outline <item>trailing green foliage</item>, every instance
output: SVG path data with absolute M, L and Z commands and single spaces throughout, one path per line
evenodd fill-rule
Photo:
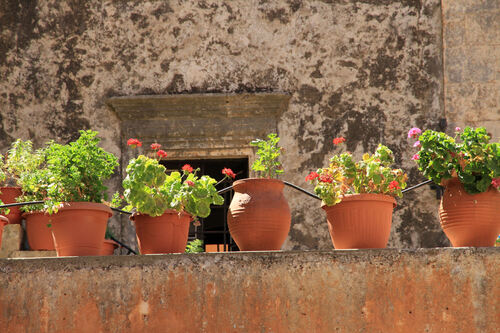
M 443 180 L 449 179 L 453 177 L 457 177 L 463 185 L 466 191 L 470 194 L 474 194 L 487 191 L 490 186 L 498 187 L 500 172 L 500 143 L 490 143 L 490 137 L 487 133 L 485 128 L 481 127 L 475 129 L 467 127 L 462 131 L 457 130 L 455 138 L 451 137 L 444 133 L 431 130 L 427 130 L 418 137 L 420 150 L 414 157 L 419 168 L 422 173 L 437 184 L 441 184 Z
M 183 169 L 183 173 L 177 172 L 173 172 L 167 176 L 165 167 L 156 160 L 140 154 L 140 156 L 130 161 L 126 169 L 127 175 L 122 183 L 124 190 L 124 198 L 128 205 L 125 209 L 130 211 L 134 206 L 139 213 L 146 214 L 153 216 L 160 216 L 168 209 L 172 209 L 179 212 L 184 211 L 190 214 L 193 218 L 198 217 L 207 217 L 210 213 L 210 204 L 221 205 L 225 201 L 217 192 L 215 185 L 217 181 L 208 176 L 197 177 L 196 173 L 198 169 L 192 172 Z
M 256 172 L 260 178 L 275 178 L 284 172 L 281 162 L 278 161 L 282 149 L 278 147 L 278 143 L 280 139 L 276 134 L 272 133 L 267 136 L 268 140 L 257 139 L 249 143 L 258 148 L 257 153 L 257 158 L 252 165 L 252 170 Z
M 400 169 L 393 169 L 389 167 L 394 163 L 394 159 L 392 151 L 386 146 L 380 144 L 373 155 L 364 154 L 362 160 L 357 162 L 353 161 L 351 153 L 347 152 L 338 155 L 334 155 L 330 160 L 330 165 L 326 168 L 319 169 L 315 172 L 311 172 L 306 178 L 306 181 L 311 181 L 315 186 L 315 192 L 322 200 L 326 205 L 331 206 L 340 202 L 342 197 L 347 194 L 364 193 L 375 193 L 401 197 L 403 193 L 400 191 L 406 187 L 407 175 Z
M 185 250 L 185 253 L 200 253 L 204 252 L 203 245 L 203 241 L 199 239 L 196 239 L 189 242 L 188 243 Z

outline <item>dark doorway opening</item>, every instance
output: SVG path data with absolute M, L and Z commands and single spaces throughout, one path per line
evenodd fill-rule
M 211 206 L 211 214 L 206 218 L 200 218 L 201 226 L 190 225 L 189 240 L 198 239 L 203 240 L 205 251 L 238 251 L 239 249 L 230 235 L 227 225 L 227 214 L 229 206 L 233 196 L 233 191 L 229 191 L 221 195 L 226 199 L 222 206 Z M 160 162 L 167 168 L 168 173 L 175 170 L 180 171 L 183 165 L 187 164 L 191 165 L 194 169 L 201 168 L 197 175 L 208 175 L 218 181 L 224 177 L 221 172 L 223 168 L 231 168 L 236 175 L 235 180 L 247 178 L 249 174 L 248 165 L 248 158 L 233 158 L 231 159 L 204 159 L 182 160 L 169 160 Z M 231 181 L 226 180 L 218 185 L 216 189 L 220 190 L 231 185 Z

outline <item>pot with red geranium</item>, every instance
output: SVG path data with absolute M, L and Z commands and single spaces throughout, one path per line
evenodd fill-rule
M 322 200 L 322 207 L 326 213 L 331 238 L 335 249 L 374 248 L 385 248 L 389 239 L 392 220 L 393 209 L 396 205 L 395 197 L 402 197 L 402 191 L 406 186 L 407 175 L 400 169 L 394 169 L 390 167 L 394 162 L 393 152 L 386 146 L 380 144 L 373 155 L 364 154 L 361 161 L 354 161 L 351 153 L 347 152 L 332 156 L 328 167 L 312 172 L 306 177 L 306 181 L 311 181 L 315 186 L 315 192 Z M 335 138 L 333 142 L 337 145 L 345 141 L 345 138 Z
M 102 203 L 106 200 L 106 187 L 103 182 L 112 176 L 118 164 L 117 158 L 112 154 L 99 147 L 100 140 L 97 136 L 97 132 L 81 130 L 78 140 L 63 145 L 51 142 L 46 149 L 45 154 L 46 159 L 44 172 L 39 175 L 44 178 L 40 182 L 49 185 L 44 188 L 44 211 L 49 214 L 49 226 L 52 232 L 56 251 L 58 256 L 74 256 L 99 255 L 105 235 L 108 220 L 112 213 L 110 207 Z
M 251 145 L 257 147 L 257 158 L 251 167 L 260 178 L 251 178 L 238 180 L 233 183 L 234 195 L 228 211 L 228 228 L 239 249 L 243 251 L 259 251 L 280 250 L 289 232 L 291 221 L 291 215 L 288 203 L 283 194 L 284 182 L 275 178 L 283 172 L 282 166 L 278 159 L 282 149 L 278 147 L 279 137 L 273 133 L 268 135 L 267 140 L 252 140 Z
M 126 169 L 127 176 L 122 183 L 124 190 L 124 199 L 128 205 L 125 209 L 130 210 L 135 209 L 135 213 L 129 218 L 135 223 L 138 246 L 141 254 L 168 253 L 184 253 L 187 244 L 190 221 L 199 217 L 206 217 L 211 213 L 210 204 L 221 205 L 225 201 L 217 192 L 215 186 L 217 181 L 207 175 L 197 176 L 199 169 L 194 169 L 189 165 L 184 165 L 181 172 L 176 171 L 166 174 L 166 168 L 158 162 L 167 156 L 166 152 L 160 149 L 160 144 L 154 143 L 150 146 L 153 151 L 150 156 L 140 155 L 130 161 Z M 137 139 L 129 139 L 127 144 L 134 148 L 143 144 Z
M 469 246 L 493 246 L 500 232 L 500 143 L 490 143 L 491 138 L 483 127 L 475 128 L 466 127 L 463 131 L 457 127 L 455 131 L 455 136 L 451 137 L 445 133 L 431 130 L 422 131 L 417 128 L 413 128 L 409 131 L 408 136 L 417 140 L 414 144 L 419 150 L 412 158 L 418 165 L 420 171 L 428 178 L 437 184 L 444 186 L 445 191 L 440 203 L 439 212 L 441 226 L 454 247 Z

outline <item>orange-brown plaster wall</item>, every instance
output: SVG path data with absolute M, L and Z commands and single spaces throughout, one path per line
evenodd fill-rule
M 102 257 L 52 259 L 0 260 L 0 332 L 141 332 L 147 329 L 153 332 L 429 332 L 494 332 L 500 325 L 500 248 L 478 249 L 432 249 L 412 251 L 382 250 L 320 252 L 247 253 Z

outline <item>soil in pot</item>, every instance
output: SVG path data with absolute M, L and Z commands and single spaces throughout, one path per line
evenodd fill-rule
M 50 225 L 50 217 L 47 213 L 41 212 L 31 212 L 29 213 L 25 213 L 21 216 L 25 219 L 26 227 L 26 233 L 28 240 L 29 245 L 31 250 L 55 250 L 54 242 Z
M 333 245 L 337 249 L 383 248 L 385 248 L 389 239 L 392 220 L 393 209 L 396 205 L 395 199 L 391 196 L 380 194 L 354 194 L 345 196 L 340 203 L 332 206 L 322 206 L 327 215 L 328 226 Z
M 280 250 L 288 235 L 291 222 L 291 215 L 289 206 L 287 201 L 283 194 L 284 182 L 274 179 L 266 179 L 250 178 L 236 181 L 233 183 L 234 195 L 228 211 L 228 227 L 233 238 L 241 251 L 261 251 Z
M 129 218 L 135 223 L 138 246 L 141 254 L 177 253 L 184 253 L 187 245 L 190 221 L 192 219 L 190 215 L 184 212 L 179 213 L 173 210 L 167 210 L 163 215 L 154 217 L 144 214 L 134 214 Z
M 112 211 L 108 206 L 99 203 L 81 202 L 70 202 L 64 204 L 64 206 L 58 210 L 58 213 L 50 216 L 50 222 L 53 235 L 55 248 L 58 256 L 95 256 L 100 255 L 108 220 L 112 215 Z
M 0 187 L 0 199 L 4 204 L 17 203 L 16 198 L 22 194 L 21 187 Z M 20 224 L 22 219 L 21 212 L 19 207 L 9 207 L 10 212 L 6 216 L 9 220 L 9 224 Z
M 441 201 L 439 212 L 442 228 L 454 247 L 464 247 L 468 246 L 481 247 L 485 247 L 494 246 L 496 240 L 500 232 L 500 192 L 491 187 L 485 192 L 471 195 L 467 193 L 458 179 L 454 178 L 445 183 L 445 191 Z

